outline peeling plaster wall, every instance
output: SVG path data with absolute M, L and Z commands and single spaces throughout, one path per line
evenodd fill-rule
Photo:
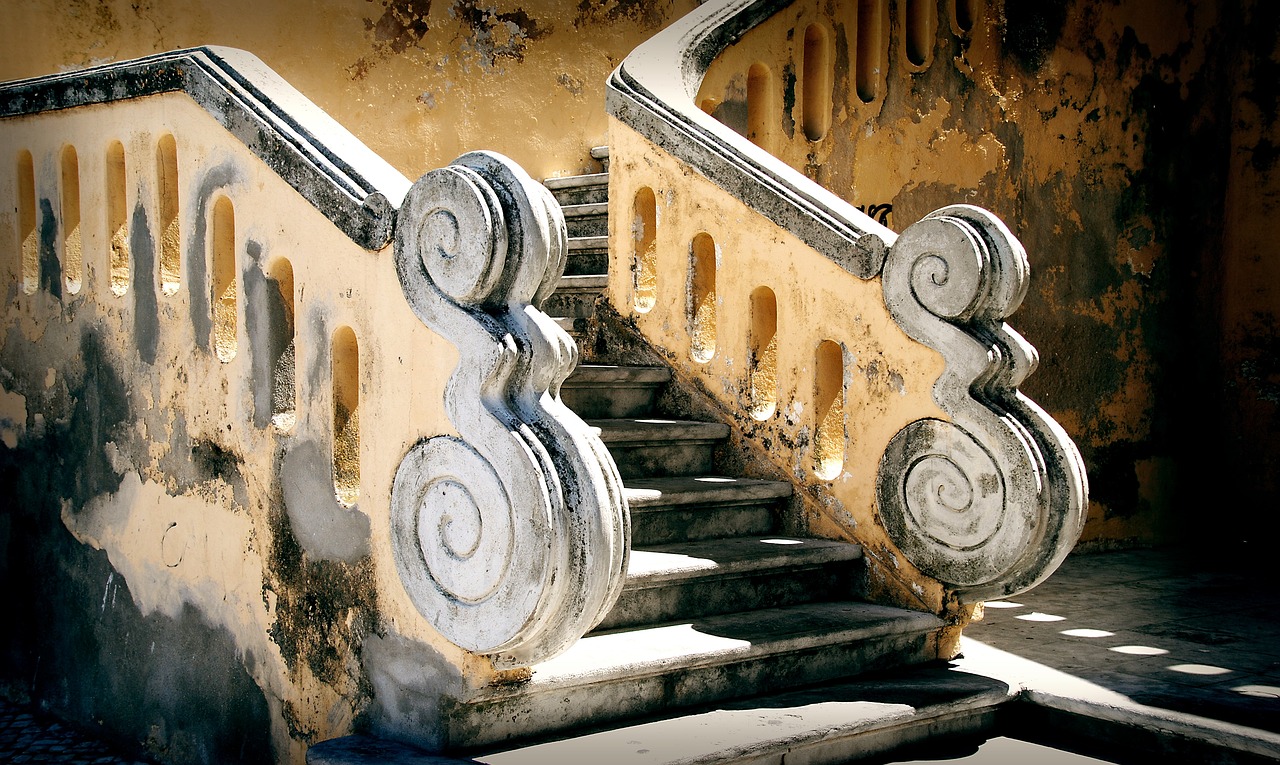
M 493 677 L 490 665 L 449 645 L 420 618 L 401 585 L 387 540 L 390 485 L 402 455 L 420 437 L 453 432 L 439 402 L 458 355 L 451 345 L 418 322 L 402 297 L 389 247 L 375 253 L 363 250 L 184 94 L 176 93 L 0 121 L 0 135 L 10 168 L 19 149 L 32 154 L 39 227 L 54 266 L 66 261 L 60 156 L 71 145 L 78 154 L 84 280 L 73 294 L 55 269 L 31 293 L 22 288 L 16 173 L 0 171 L 0 276 L 5 302 L 0 314 L 0 476 L 7 498 L 0 520 L 0 571 L 14 626 L 0 633 L 0 683 L 74 719 L 95 724 L 170 763 L 301 762 L 308 744 L 360 729 L 395 732 L 431 745 L 442 705 Z M 360 438 L 359 500 L 347 507 L 334 495 L 332 349 L 334 332 L 349 326 L 359 342 Z M 160 283 L 157 145 L 166 133 L 175 137 L 182 267 L 172 295 Z M 295 417 L 275 420 L 270 411 L 282 338 L 283 295 L 273 276 L 282 257 L 293 267 Z M 109 143 L 124 144 L 129 268 L 112 274 L 107 220 Z M 234 210 L 234 326 L 212 319 L 219 210 Z M 411 658 L 419 663 L 417 685 L 392 693 L 384 678 Z M 236 348 L 230 361 L 216 355 L 213 337 Z
M 946 203 L 968 202 L 989 208 L 1003 218 L 1028 249 L 1034 276 L 1029 296 L 1011 323 L 1041 350 L 1042 364 L 1022 388 L 1064 425 L 1082 449 L 1090 474 L 1092 506 L 1082 540 L 1097 546 L 1161 543 L 1180 539 L 1259 542 L 1277 531 L 1276 523 L 1248 509 L 1276 503 L 1280 457 L 1276 359 L 1280 288 L 1270 227 L 1280 195 L 1276 145 L 1277 10 L 1266 2 L 971 2 L 975 22 L 965 30 L 956 14 L 957 0 L 939 0 L 923 64 L 908 57 L 902 3 L 881 0 L 881 26 L 874 31 L 853 3 L 797 2 L 742 38 L 711 65 L 697 102 L 732 127 L 750 136 L 747 74 L 757 62 L 771 71 L 770 98 L 777 109 L 761 140 L 786 162 L 898 230 Z M 811 23 L 826 31 L 831 101 L 830 130 L 816 141 L 804 131 L 804 34 Z M 859 23 L 880 41 L 877 56 L 858 50 Z M 874 63 L 873 93 L 858 90 L 860 63 Z
M 189 3 L 131 2 L 127 0 L 40 0 L 0 6 L 0 80 L 18 79 L 198 45 L 225 45 L 251 51 L 411 180 L 469 150 L 486 149 L 508 154 L 536 178 L 584 170 L 591 165 L 587 147 L 605 143 L 604 80 L 624 55 L 662 26 L 696 6 L 692 0 L 339 0 L 264 2 L 253 0 L 211 0 Z

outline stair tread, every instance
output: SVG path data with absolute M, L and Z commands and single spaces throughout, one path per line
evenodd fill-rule
M 557 285 L 557 291 L 596 291 L 604 289 L 608 283 L 608 274 L 585 274 L 583 275 L 562 275 Z
M 595 384 L 604 385 L 627 383 L 665 383 L 671 380 L 671 371 L 664 367 L 579 364 L 567 379 L 565 383 L 575 383 L 581 385 Z
M 608 235 L 604 236 L 570 237 L 567 241 L 567 247 L 570 252 L 592 250 L 607 250 L 608 246 Z
M 597 173 L 567 176 L 544 179 L 543 183 L 547 188 L 555 190 L 560 189 L 571 189 L 594 186 L 607 186 L 609 179 L 608 172 Z
M 598 216 L 608 215 L 608 202 L 600 202 L 598 203 L 589 203 L 562 205 L 561 208 L 564 217 L 568 218 Z
M 633 478 L 625 481 L 624 491 L 629 505 L 633 510 L 661 506 L 692 504 L 718 504 L 779 499 L 792 495 L 792 487 L 788 482 L 745 478 L 735 478 L 716 476 L 679 476 L 658 478 Z
M 813 603 L 702 617 L 672 623 L 593 634 L 583 638 L 564 654 L 534 667 L 531 681 L 518 687 L 496 686 L 486 690 L 474 701 L 487 701 L 528 693 L 659 674 L 668 671 L 725 664 L 830 645 L 849 643 L 895 634 L 926 632 L 942 626 L 941 620 L 931 614 L 854 601 Z
M 728 425 L 722 423 L 656 418 L 587 419 L 587 424 L 600 429 L 602 440 L 607 444 L 640 443 L 651 443 L 718 440 L 727 437 L 730 431 Z
M 727 576 L 785 568 L 811 567 L 829 563 L 856 560 L 862 558 L 862 549 L 859 545 L 823 539 L 769 536 L 761 537 L 752 536 L 677 543 L 632 550 L 627 577 L 628 586 L 647 586 L 660 583 L 716 576 Z
M 615 727 L 483 754 L 482 760 L 493 765 L 561 765 L 565 763 L 600 763 L 650 765 L 661 763 L 779 763 L 791 758 L 825 762 L 890 753 L 904 740 L 901 734 L 881 739 L 877 734 L 936 726 L 943 729 L 955 718 L 972 719 L 974 729 L 982 725 L 981 715 L 1018 698 L 1020 687 L 944 667 L 926 666 L 752 698 L 625 723 Z

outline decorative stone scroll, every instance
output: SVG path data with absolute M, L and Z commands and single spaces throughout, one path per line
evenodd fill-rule
M 1016 389 L 1037 364 L 1036 350 L 1002 321 L 1019 307 L 1028 287 L 1029 267 L 1023 247 L 998 218 L 982 208 L 960 205 L 940 209 L 906 229 L 889 250 L 882 275 L 884 297 L 895 320 L 911 337 L 941 352 L 947 366 L 933 387 L 934 398 L 951 420 L 921 419 L 906 426 L 891 440 L 878 469 L 878 496 L 881 520 L 894 542 L 915 566 L 952 587 L 965 602 L 1008 596 L 1031 588 L 1055 570 L 1080 536 L 1087 500 L 1087 481 L 1082 460 L 1071 439 L 1053 419 Z
M 400 212 L 395 239 L 396 266 L 406 298 L 420 321 L 455 344 L 461 358 L 444 394 L 444 406 L 460 437 L 438 436 L 421 441 L 407 453 L 397 471 L 392 490 L 391 529 L 394 554 L 400 577 L 416 607 L 444 636 L 464 649 L 490 655 L 498 667 L 528 666 L 561 653 L 598 622 L 618 597 L 626 570 L 630 539 L 629 518 L 617 469 L 598 435 L 559 401 L 559 386 L 576 365 L 577 349 L 570 337 L 538 308 L 556 287 L 567 255 L 565 225 L 559 207 L 546 190 L 506 157 L 478 151 L 423 176 L 410 189 Z

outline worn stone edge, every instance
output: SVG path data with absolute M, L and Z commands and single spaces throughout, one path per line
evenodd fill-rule
M 369 250 L 381 250 L 393 237 L 396 213 L 411 183 L 251 53 L 231 48 L 207 46 L 178 50 L 76 71 L 0 83 L 0 118 L 11 118 L 180 91 L 184 92 L 356 243 Z
M 887 247 L 897 238 L 893 232 L 700 110 L 691 101 L 712 59 L 744 34 L 789 4 L 792 0 L 729 0 L 703 5 L 638 47 L 612 74 L 607 82 L 606 109 L 609 114 L 691 167 L 728 192 L 859 278 L 869 279 L 879 274 Z
M 1059 694 L 1048 690 L 1024 686 L 1017 698 L 1020 704 L 1031 705 L 1050 712 L 1087 718 L 1093 724 L 1103 724 L 1148 732 L 1154 735 L 1169 736 L 1238 753 L 1261 757 L 1280 762 L 1280 735 L 1265 730 L 1190 714 L 1148 706 L 1134 702 L 1130 704 L 1112 704 Z

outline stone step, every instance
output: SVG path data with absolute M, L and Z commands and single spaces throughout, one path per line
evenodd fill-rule
M 307 765 L 498 765 L 712 765 L 774 765 L 792 760 L 805 763 L 896 762 L 908 759 L 902 747 L 927 740 L 954 740 L 956 757 L 972 751 L 961 744 L 1011 731 L 1006 715 L 1015 714 L 1016 705 L 1033 703 L 1021 699 L 1018 686 L 941 666 L 928 665 L 737 701 L 730 701 L 527 745 L 484 751 L 474 759 L 457 759 L 426 753 L 407 745 L 355 734 L 313 745 L 307 752 Z
M 542 309 L 551 316 L 583 318 L 588 318 L 594 315 L 595 301 L 607 286 L 608 276 L 603 274 L 592 274 L 588 275 L 566 275 L 561 277 L 556 290 L 542 305 Z
M 779 607 L 824 600 L 853 598 L 853 582 L 863 555 L 860 545 L 820 539 L 776 537 L 742 537 L 678 543 L 632 550 L 626 584 L 617 604 L 596 629 L 604 630 L 703 617 L 737 611 Z
M 902 747 L 928 740 L 955 741 L 950 752 L 964 762 L 977 762 L 982 755 L 968 756 L 975 740 L 1015 730 L 1004 716 L 1015 714 L 1012 702 L 1019 700 L 1019 687 L 945 667 L 923 666 L 743 700 L 724 702 L 696 710 L 637 721 L 617 727 L 499 751 L 487 751 L 476 759 L 490 765 L 558 765 L 602 762 L 611 765 L 772 765 L 787 763 L 919 762 L 920 752 L 903 752 Z M 1067 753 L 1053 752 L 1042 764 L 1086 760 Z M 988 762 L 1016 762 L 996 755 Z M 312 765 L 340 765 L 336 760 Z
M 569 238 L 588 236 L 608 236 L 608 203 L 592 203 L 592 204 L 566 205 L 561 207 L 566 223 Z
M 545 179 L 543 183 L 552 193 L 555 198 L 562 206 L 584 204 L 603 203 L 608 201 L 608 172 Z
M 637 479 L 625 481 L 625 493 L 630 509 L 632 524 L 633 547 L 747 535 L 765 535 L 777 529 L 777 505 L 792 495 L 792 486 L 787 482 L 713 476 Z
M 609 265 L 609 257 L 607 248 L 603 249 L 583 250 L 568 250 L 564 275 L 603 275 L 608 273 Z
M 570 253 L 587 253 L 608 252 L 608 235 L 594 236 L 570 237 L 567 241 L 567 248 Z
M 706 617 L 684 622 L 590 635 L 558 658 L 534 667 L 533 677 L 526 682 L 488 687 L 453 709 L 448 732 L 449 749 L 472 749 L 588 725 L 600 726 L 618 720 L 731 698 L 749 696 L 848 677 L 932 658 L 941 621 L 933 615 L 856 602 L 827 602 Z
M 637 418 L 651 413 L 658 393 L 671 378 L 670 370 L 660 367 L 647 367 L 592 365 L 579 365 L 561 387 L 562 401 L 584 419 L 621 418 Z
M 623 478 L 706 474 L 712 472 L 713 450 L 716 444 L 728 436 L 730 427 L 722 423 L 703 422 L 654 418 L 635 419 L 625 418 L 587 420 L 589 425 L 600 428 L 602 438 L 614 459 Z

